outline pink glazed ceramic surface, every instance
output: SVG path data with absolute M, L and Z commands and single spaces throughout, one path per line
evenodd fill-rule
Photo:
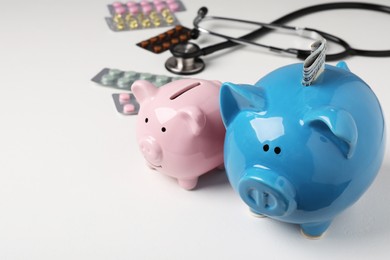
M 186 189 L 193 189 L 197 185 L 198 177 L 218 167 L 223 165 L 223 146 L 225 134 L 225 129 L 221 119 L 219 107 L 219 96 L 221 82 L 196 79 L 182 79 L 167 84 L 158 88 L 148 81 L 138 80 L 132 86 L 133 93 L 140 105 L 140 109 L 137 121 L 137 138 L 140 149 L 150 167 L 164 174 L 177 179 L 180 186 Z

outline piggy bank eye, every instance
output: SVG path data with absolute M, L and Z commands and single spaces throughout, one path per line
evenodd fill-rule
M 149 120 L 147 119 L 149 118 L 145 118 L 145 123 L 148 123 Z
M 269 149 L 269 146 L 270 145 L 266 144 L 263 146 L 263 149 L 266 153 Z
M 275 147 L 274 150 L 275 154 L 280 154 L 281 152 L 281 148 L 279 147 Z
M 166 128 L 164 127 L 162 127 L 161 130 L 162 132 L 166 132 Z

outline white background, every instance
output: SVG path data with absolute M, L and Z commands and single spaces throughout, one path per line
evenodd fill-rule
M 165 28 L 116 33 L 109 30 L 104 20 L 108 13 L 106 0 L 84 1 L 12 1 L 0 0 L 0 259 L 278 259 L 390 259 L 390 168 L 389 143 L 381 170 L 374 183 L 359 201 L 336 218 L 324 237 L 316 241 L 304 239 L 297 226 L 266 219 L 258 219 L 251 216 L 246 206 L 232 190 L 223 171 L 215 172 L 201 177 L 197 190 L 187 191 L 180 188 L 174 180 L 156 173 L 147 168 L 138 149 L 135 137 L 135 117 L 119 115 L 115 110 L 111 95 L 117 90 L 96 85 L 89 80 L 104 67 L 169 75 L 163 65 L 170 53 L 155 55 L 136 46 L 137 42 L 163 32 Z M 293 21 L 291 25 L 312 27 L 340 36 L 358 48 L 390 49 L 390 15 L 366 11 L 340 10 L 321 13 Z M 197 77 L 240 83 L 254 83 L 265 74 L 281 66 L 296 62 L 294 58 L 272 54 L 249 46 L 231 51 L 223 51 L 204 58 L 208 68 Z M 210 15 L 227 16 L 269 22 L 289 12 L 322 1 L 259 1 L 253 0 L 229 1 L 197 1 L 183 0 L 188 11 L 176 14 L 181 23 L 190 27 L 198 8 L 206 4 Z M 381 102 L 387 122 L 390 122 L 390 58 L 375 58 L 353 57 L 346 60 L 351 70 L 365 80 L 372 88 Z M 302 41 L 298 38 L 275 35 L 260 40 L 286 47 L 297 47 Z M 203 35 L 198 42 L 203 46 L 219 41 Z M 375 2 L 390 5 L 389 0 L 378 0 Z

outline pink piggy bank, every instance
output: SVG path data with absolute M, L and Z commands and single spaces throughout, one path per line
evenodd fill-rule
M 219 99 L 220 82 L 196 79 L 182 79 L 167 84 L 158 88 L 148 81 L 138 80 L 132 86 L 133 93 L 140 105 L 137 123 L 137 138 L 140 149 L 151 168 L 176 179 L 181 187 L 189 190 L 194 188 L 198 181 L 198 177 L 213 169 L 223 165 L 223 149 L 225 130 L 220 116 Z

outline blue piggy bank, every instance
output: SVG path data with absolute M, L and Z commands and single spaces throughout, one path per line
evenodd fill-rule
M 222 85 L 220 93 L 221 115 L 227 131 L 225 139 L 224 154 L 225 166 L 229 181 L 234 189 L 254 213 L 285 222 L 299 224 L 304 235 L 311 237 L 320 237 L 330 225 L 335 216 L 357 201 L 372 183 L 378 172 L 383 159 L 385 146 L 385 128 L 383 115 L 378 99 L 366 83 L 350 71 L 344 61 L 335 66 L 325 65 L 324 71 L 311 87 L 301 85 L 302 73 L 302 64 L 294 64 L 277 69 L 261 79 L 254 85 L 238 85 L 226 82 Z

